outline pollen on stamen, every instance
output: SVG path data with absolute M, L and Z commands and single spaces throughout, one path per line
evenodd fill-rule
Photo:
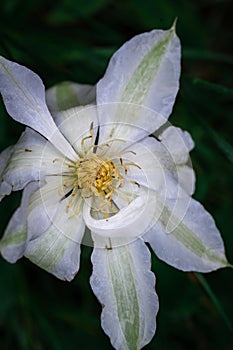
M 80 196 L 84 199 L 93 197 L 92 206 L 92 211 L 101 213 L 102 217 L 108 220 L 109 216 L 116 214 L 119 210 L 113 199 L 117 189 L 124 187 L 124 183 L 130 183 L 134 185 L 140 186 L 137 182 L 127 179 L 123 176 L 122 171 L 126 176 L 129 167 L 136 167 L 140 169 L 142 168 L 133 162 L 123 162 L 122 156 L 127 153 L 131 153 L 135 155 L 137 154 L 133 151 L 113 152 L 108 152 L 109 144 L 115 142 L 125 142 L 124 140 L 118 139 L 113 139 L 104 144 L 96 145 L 95 142 L 93 123 L 91 123 L 90 130 L 90 135 L 85 136 L 81 141 L 82 157 L 78 159 L 76 163 L 70 161 L 66 163 L 67 168 L 70 169 L 70 174 L 72 181 L 72 190 L 70 194 L 70 199 L 67 205 L 67 211 L 69 211 L 72 206 L 76 215 L 80 209 L 79 206 L 74 208 Z M 92 145 L 86 148 L 85 144 L 88 139 L 92 139 Z M 129 204 L 131 201 L 127 194 L 122 194 Z

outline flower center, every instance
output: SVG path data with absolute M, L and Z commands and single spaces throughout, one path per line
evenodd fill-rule
M 78 214 L 81 204 L 79 197 L 75 195 L 80 192 L 82 198 L 93 198 L 92 205 L 92 212 L 99 212 L 104 218 L 108 219 L 109 215 L 113 215 L 119 210 L 112 198 L 116 189 L 123 187 L 126 182 L 141 187 L 136 181 L 126 179 L 121 173 L 123 172 L 126 175 L 128 171 L 128 167 L 133 166 L 141 169 L 138 165 L 133 162 L 123 163 L 123 154 L 128 153 L 132 153 L 136 155 L 133 151 L 125 151 L 120 153 L 116 152 L 113 153 L 108 151 L 111 142 L 125 142 L 120 139 L 112 139 L 107 143 L 99 145 L 95 145 L 94 138 L 93 123 L 91 123 L 89 136 L 83 138 L 81 142 L 82 156 L 76 163 L 72 162 L 65 163 L 69 169 L 68 176 L 68 180 L 64 182 L 62 187 L 66 189 L 72 187 L 72 190 L 65 197 L 71 197 L 67 205 L 67 211 L 72 207 L 74 207 L 74 215 Z M 91 147 L 85 148 L 85 141 L 91 138 L 92 142 Z M 128 195 L 123 193 L 122 195 L 129 205 L 131 201 Z
M 95 195 L 99 197 L 102 196 L 107 199 L 111 199 L 115 187 L 118 187 L 123 179 L 113 161 L 109 159 L 105 159 L 100 157 L 95 153 L 91 153 L 88 158 L 84 159 L 80 159 L 76 164 L 76 171 L 77 179 L 75 187 L 81 190 L 82 196 L 83 198 L 87 198 Z

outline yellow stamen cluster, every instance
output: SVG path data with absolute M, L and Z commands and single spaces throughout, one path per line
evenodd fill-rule
M 67 163 L 68 168 L 72 170 L 70 179 L 63 184 L 63 189 L 72 186 L 71 198 L 67 205 L 67 210 L 75 205 L 76 208 L 76 195 L 80 190 L 82 198 L 89 198 L 94 197 L 92 210 L 99 212 L 108 220 L 109 214 L 117 213 L 118 209 L 112 198 L 116 189 L 124 185 L 124 182 L 128 182 L 136 185 L 140 187 L 137 182 L 125 179 L 121 174 L 122 170 L 126 176 L 128 166 L 134 166 L 140 168 L 136 163 L 123 163 L 122 155 L 129 152 L 135 154 L 134 152 L 130 151 L 119 153 L 111 153 L 106 156 L 107 153 L 106 148 L 110 147 L 109 143 L 98 145 L 94 144 L 94 139 L 93 122 L 90 127 L 90 136 L 84 137 L 81 142 L 82 153 L 83 157 L 79 159 L 76 163 Z M 85 146 L 85 141 L 92 138 L 92 145 L 86 149 Z M 78 214 L 80 207 L 80 203 L 74 211 L 74 215 Z M 122 142 L 124 140 L 115 139 L 110 141 L 111 143 L 114 141 Z M 126 194 L 125 198 L 129 204 L 130 200 Z M 114 161 L 111 159 L 117 159 Z
M 102 196 L 107 199 L 111 199 L 111 195 L 114 193 L 114 188 L 119 187 L 120 183 L 123 178 L 120 174 L 112 160 L 107 159 L 99 157 L 96 153 L 91 153 L 88 158 L 79 160 L 76 164 L 76 171 L 77 179 L 75 187 L 81 190 L 82 196 L 83 198 L 87 198 L 92 196 L 93 194 L 97 196 Z
M 111 188 L 115 180 L 120 180 L 122 177 L 119 173 L 115 165 L 112 161 L 108 161 L 103 163 L 100 168 L 97 174 L 95 182 L 95 186 L 98 192 L 97 196 L 98 195 L 105 195 L 109 197 L 110 193 L 114 190 Z

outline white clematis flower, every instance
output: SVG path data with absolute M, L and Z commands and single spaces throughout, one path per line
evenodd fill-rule
M 198 202 L 191 198 L 194 191 L 195 175 L 188 162 L 189 152 L 194 146 L 190 135 L 173 126 L 167 126 L 156 132 L 156 137 L 150 136 L 166 123 L 173 106 L 179 85 L 180 65 L 180 44 L 173 26 L 169 31 L 156 30 L 136 36 L 121 47 L 111 59 L 107 71 L 96 87 L 65 82 L 45 92 L 42 81 L 36 74 L 24 67 L 0 57 L 0 90 L 7 110 L 11 117 L 27 126 L 18 143 L 2 152 L 0 160 L 1 181 L 0 188 L 1 199 L 13 191 L 23 190 L 22 202 L 12 217 L 0 243 L 1 255 L 11 263 L 24 256 L 62 280 L 72 280 L 79 269 L 80 243 L 93 244 L 91 287 L 103 306 L 101 320 L 103 329 L 109 335 L 113 348 L 134 350 L 140 349 L 150 341 L 155 333 L 158 308 L 158 300 L 155 290 L 155 277 L 151 271 L 150 254 L 145 242 L 149 243 L 159 258 L 182 270 L 206 272 L 230 265 L 226 259 L 222 240 L 212 218 Z M 91 231 L 92 241 L 86 241 L 85 226 Z

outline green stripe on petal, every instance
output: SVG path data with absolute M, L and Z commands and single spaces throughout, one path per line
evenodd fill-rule
M 50 225 L 44 232 L 40 233 L 38 231 L 38 237 L 31 237 L 28 241 L 24 255 L 37 265 L 47 271 L 53 274 L 57 277 L 63 280 L 71 281 L 79 270 L 80 246 L 85 228 L 84 221 L 83 223 L 81 212 L 76 215 L 71 216 L 71 214 L 66 212 L 67 202 L 57 203 L 57 213 Z M 41 210 L 45 210 L 42 207 Z
M 92 255 L 93 271 L 91 282 L 92 289 L 103 306 L 103 311 L 101 317 L 101 323 L 104 330 L 110 338 L 111 342 L 115 349 L 124 350 L 136 350 L 140 349 L 148 343 L 154 335 L 156 326 L 156 316 L 158 309 L 158 302 L 154 288 L 155 280 L 154 276 L 150 270 L 150 253 L 144 242 L 140 239 L 130 243 L 120 240 L 105 241 L 94 234 L 92 235 L 96 245 L 101 245 L 106 248 L 95 248 Z
M 179 86 L 180 66 L 180 43 L 178 38 L 175 33 L 174 25 L 170 30 L 164 31 L 160 30 L 156 30 L 136 36 L 122 46 L 112 57 L 106 72 L 104 76 L 97 85 L 97 101 L 99 113 L 100 129 L 100 142 L 103 142 L 112 137 L 117 138 L 122 137 L 121 125 L 123 124 L 130 129 L 129 141 L 136 141 L 155 131 L 166 122 L 171 112 Z M 131 130 L 133 126 L 136 130 Z
M 139 308 L 135 282 L 133 271 L 134 270 L 132 258 L 130 254 L 129 250 L 127 246 L 123 246 L 108 252 L 106 255 L 109 277 L 114 287 L 114 293 L 119 321 L 124 334 L 129 349 L 136 350 L 139 337 Z
M 194 200 L 188 197 L 185 199 L 167 200 L 162 210 L 159 218 L 151 230 L 144 235 L 144 239 L 150 243 L 158 257 L 173 266 L 186 271 L 191 271 L 208 272 L 229 265 L 226 258 L 223 241 L 211 215 L 205 210 L 201 204 Z
M 186 224 L 181 221 L 179 217 L 173 215 L 172 210 L 170 210 L 165 206 L 160 219 L 164 226 L 167 227 L 167 218 L 169 218 L 170 224 L 174 228 L 170 233 L 188 249 L 196 255 L 200 257 L 206 257 L 206 259 L 218 263 L 222 264 L 223 266 L 226 264 L 226 260 L 216 254 L 202 242 L 202 240 L 196 235 L 194 233 Z
M 176 32 L 174 32 L 175 28 L 173 27 L 168 31 L 166 32 L 165 36 L 160 39 L 156 44 L 145 56 L 139 64 L 133 74 L 124 91 L 122 95 L 121 102 L 143 104 L 146 97 L 149 92 L 149 88 L 151 85 L 159 69 L 163 59 L 166 53 L 171 40 Z
M 25 231 L 13 232 L 15 233 L 2 239 L 2 241 L 0 243 L 0 249 L 2 249 L 10 245 L 17 245 L 24 242 L 26 240 L 27 236 L 26 229 Z

